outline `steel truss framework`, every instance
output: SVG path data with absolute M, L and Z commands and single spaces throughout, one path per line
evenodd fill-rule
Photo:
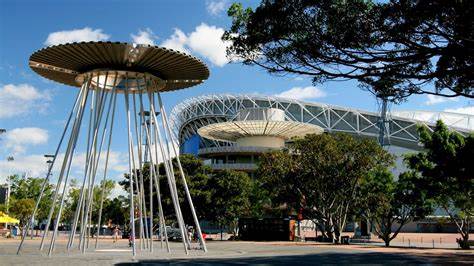
M 378 138 L 380 129 L 381 121 L 380 115 L 376 113 L 318 103 L 307 103 L 301 101 L 276 97 L 252 95 L 236 95 L 225 94 L 221 95 L 206 95 L 189 99 L 175 106 L 171 113 L 170 122 L 180 143 L 184 143 L 188 139 L 197 133 L 198 128 L 211 124 L 233 120 L 239 110 L 247 108 L 276 108 L 284 110 L 286 119 L 312 124 L 322 127 L 325 132 L 344 132 L 363 137 Z M 417 131 L 417 125 L 424 124 L 432 130 L 435 120 L 424 121 L 416 118 L 422 118 L 413 113 L 397 116 L 391 115 L 385 125 L 385 133 L 386 143 L 406 148 L 417 150 L 421 148 Z M 448 113 L 436 116 L 444 120 L 452 128 L 463 134 L 468 133 L 473 130 L 474 116 Z M 202 147 L 223 146 L 233 144 L 220 142 L 203 139 Z M 453 119 L 446 121 L 447 114 Z
M 86 160 L 82 178 L 79 198 L 67 244 L 67 251 L 73 249 L 75 245 L 84 254 L 95 240 L 94 248 L 99 246 L 100 229 L 95 236 L 91 236 L 91 227 L 97 227 L 92 221 L 94 200 L 93 189 L 95 184 L 102 184 L 102 192 L 98 214 L 98 226 L 102 221 L 102 213 L 104 198 L 105 183 L 107 177 L 110 149 L 113 138 L 113 132 L 116 113 L 125 111 L 127 127 L 129 163 L 128 167 L 129 185 L 130 226 L 131 230 L 132 253 L 135 257 L 137 250 L 134 236 L 139 235 L 140 250 L 147 250 L 153 253 L 153 216 L 154 210 L 158 209 L 161 245 L 162 249 L 165 240 L 167 251 L 170 252 L 166 231 L 165 221 L 161 201 L 160 182 L 158 169 L 159 157 L 163 158 L 166 175 L 166 182 L 169 187 L 177 223 L 181 232 L 184 250 L 187 255 L 192 248 L 192 242 L 189 238 L 181 209 L 172 158 L 176 156 L 176 163 L 186 196 L 197 232 L 199 247 L 202 251 L 207 251 L 179 157 L 176 146 L 171 144 L 175 142 L 161 97 L 160 92 L 166 82 L 150 74 L 127 71 L 99 70 L 82 74 L 83 83 L 78 93 L 55 153 L 53 161 L 50 165 L 33 213 L 23 233 L 17 253 L 21 252 L 29 228 L 31 228 L 51 172 L 55 164 L 59 164 L 60 171 L 55 186 L 53 203 L 50 207 L 46 226 L 43 232 L 39 249 L 43 250 L 49 241 L 48 255 L 52 255 L 58 234 L 58 226 L 64 211 L 65 196 L 70 183 L 70 171 L 79 138 L 84 137 L 86 144 Z M 150 164 L 149 182 L 145 184 L 142 171 L 136 171 L 143 168 L 146 162 Z M 117 110 L 116 106 L 122 100 L 126 110 Z M 62 149 L 65 149 L 63 159 L 57 159 Z M 144 192 L 147 185 L 150 192 L 147 200 Z M 154 194 L 157 198 L 158 206 L 153 206 Z M 85 129 L 81 130 L 82 124 L 87 124 Z M 55 229 L 49 233 L 50 225 Z M 139 228 L 134 228 L 136 222 Z

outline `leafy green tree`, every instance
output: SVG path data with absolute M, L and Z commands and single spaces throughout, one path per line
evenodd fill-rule
M 274 213 L 274 209 L 271 206 L 271 200 L 269 196 L 269 193 L 267 189 L 265 189 L 265 185 L 258 179 L 252 179 L 250 192 L 249 197 L 250 207 L 249 212 L 247 216 L 254 218 L 262 218 L 265 216 L 271 215 Z
M 214 174 L 210 182 L 212 189 L 212 202 L 209 208 L 210 208 L 215 220 L 222 225 L 228 225 L 235 237 L 238 233 L 238 218 L 250 215 L 250 196 L 252 192 L 252 186 L 253 188 L 252 180 L 247 173 L 241 171 L 225 170 L 224 171 L 220 171 Z
M 317 0 L 263 0 L 256 9 L 245 8 L 239 3 L 235 3 L 228 9 L 228 14 L 232 19 L 232 24 L 222 38 L 233 43 L 227 50 L 229 58 L 236 58 L 246 64 L 259 66 L 274 74 L 285 74 L 290 73 L 312 77 L 315 83 L 331 80 L 356 80 L 379 95 L 379 89 L 384 89 L 383 95 L 390 95 L 395 100 L 414 94 L 424 93 L 447 96 L 462 96 L 474 98 L 472 73 L 474 58 L 473 48 L 474 32 L 473 19 L 474 5 L 472 1 L 462 1 L 394 0 L 390 1 L 344 0 L 331 1 Z M 381 86 L 381 83 L 391 83 L 392 86 Z M 428 82 L 436 86 L 425 86 Z
M 419 128 L 420 141 L 423 143 L 425 150 L 416 154 L 407 157 L 406 161 L 408 165 L 412 170 L 421 175 L 417 188 L 426 191 L 428 197 L 433 199 L 439 207 L 445 211 L 456 225 L 457 229 L 461 236 L 461 246 L 468 249 L 469 233 L 470 227 L 473 220 L 474 208 L 474 164 L 471 162 L 474 157 L 474 135 L 472 134 L 465 137 L 454 131 L 450 131 L 442 121 L 438 121 L 433 131 L 424 126 Z
M 295 215 L 304 206 L 304 183 L 297 177 L 299 173 L 300 167 L 297 157 L 298 155 L 290 153 L 286 150 L 282 150 L 264 154 L 261 156 L 259 166 L 256 172 L 257 179 L 256 182 L 260 182 L 264 191 L 266 191 L 270 200 L 270 206 L 273 210 L 273 214 L 280 217 L 286 217 L 289 215 Z
M 186 180 L 198 217 L 208 219 L 212 218 L 209 211 L 209 205 L 211 202 L 211 191 L 208 186 L 210 177 L 212 170 L 199 159 L 192 155 L 186 154 L 180 156 L 180 160 L 185 176 Z M 160 163 L 158 166 L 160 189 L 164 214 L 167 221 L 175 219 L 174 209 L 165 170 L 164 164 Z M 176 159 L 173 159 L 173 166 L 178 194 L 185 222 L 190 224 L 193 223 L 183 185 Z M 147 162 L 142 169 L 135 169 L 138 177 L 138 179 L 143 178 L 145 199 L 147 210 L 149 210 L 149 190 L 150 166 Z M 158 205 L 155 186 L 153 184 L 153 204 L 155 212 L 154 217 L 158 217 Z M 129 175 L 124 173 L 124 180 L 118 183 L 127 191 L 129 190 Z
M 127 198 L 123 196 L 119 196 L 111 200 L 107 199 L 104 203 L 102 220 L 106 223 L 110 222 L 110 223 L 118 225 L 125 225 L 129 217 L 129 203 Z
M 80 187 L 77 186 L 77 182 L 73 180 L 71 183 L 72 184 L 68 192 L 68 196 L 67 200 L 65 204 L 65 209 L 62 216 L 62 221 L 68 223 L 72 223 L 74 218 L 75 212 L 77 208 L 80 195 Z M 93 222 L 98 222 L 98 218 L 100 207 L 100 203 L 102 191 L 102 180 L 101 184 L 95 185 L 93 189 L 92 217 L 91 218 Z M 109 197 L 113 188 L 114 188 L 115 182 L 111 180 L 106 180 L 104 188 L 104 206 L 111 203 Z M 89 192 L 86 190 L 85 195 Z
M 347 217 L 354 208 L 361 180 L 376 167 L 386 167 L 393 163 L 393 158 L 374 141 L 365 139 L 356 139 L 346 134 L 323 134 L 321 135 L 308 135 L 301 139 L 296 139 L 287 152 L 283 151 L 264 156 L 259 167 L 260 176 L 269 184 L 270 196 L 278 202 L 283 202 L 285 197 L 289 196 L 289 205 L 294 207 L 302 206 L 306 217 L 316 222 L 324 236 L 339 242 L 341 233 L 345 226 Z
M 375 233 L 384 241 L 387 248 L 390 244 L 390 241 L 396 238 L 401 229 L 409 222 L 415 219 L 422 218 L 432 211 L 431 205 L 431 201 L 426 199 L 426 193 L 416 187 L 418 176 L 412 172 L 408 172 L 402 173 L 396 181 L 388 168 L 380 168 L 367 175 L 362 179 L 357 209 L 361 211 L 362 217 L 370 221 L 374 226 Z M 394 231 L 391 230 L 395 227 Z
M 238 218 L 243 216 L 250 217 L 259 217 L 263 215 L 262 207 L 266 204 L 267 199 L 265 190 L 262 189 L 261 184 L 254 182 L 245 172 L 227 171 L 220 171 L 214 172 L 199 159 L 189 154 L 180 155 L 180 159 L 196 212 L 199 218 L 219 223 L 222 226 L 229 226 L 234 234 L 237 234 L 238 224 Z M 165 172 L 164 166 L 161 162 L 159 166 L 159 172 L 160 188 L 163 207 L 167 221 L 171 221 L 175 219 L 175 214 L 167 179 Z M 177 188 L 184 219 L 187 224 L 193 224 L 191 213 L 184 190 L 182 181 L 176 161 L 174 158 L 173 164 Z M 147 207 L 149 207 L 149 190 L 147 185 L 149 181 L 149 164 L 145 164 L 142 169 L 136 169 L 138 178 L 142 175 L 146 187 L 144 188 Z M 129 186 L 129 176 L 125 174 L 125 179 L 119 183 L 127 190 Z M 153 196 L 155 213 L 153 217 L 158 217 L 157 208 L 156 196 Z
M 28 222 L 34 209 L 35 205 L 35 201 L 32 199 L 27 198 L 24 198 L 20 199 L 13 199 L 10 204 L 9 209 L 9 213 L 16 218 L 20 220 L 20 225 L 21 227 L 25 226 Z
M 42 186 L 44 182 L 44 178 L 35 178 L 31 177 L 27 178 L 23 178 L 17 175 L 9 177 L 11 185 L 11 193 L 10 195 L 12 199 L 31 199 L 35 204 L 40 192 Z M 47 219 L 48 214 L 52 201 L 54 190 L 54 186 L 48 182 L 45 187 L 43 196 L 40 202 L 39 207 L 37 213 L 36 220 L 41 221 Z M 30 215 L 33 212 L 34 206 L 33 204 L 33 209 L 31 210 Z

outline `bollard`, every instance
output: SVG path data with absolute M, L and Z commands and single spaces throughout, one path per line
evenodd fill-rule
M 440 245 L 442 242 L 442 238 L 440 236 Z
M 409 238 L 408 240 L 408 247 L 412 246 L 411 245 L 411 242 Z
M 423 242 L 423 237 L 421 237 L 421 245 Z
M 435 247 L 434 238 L 432 241 L 432 247 L 434 250 Z
M 404 237 L 402 237 L 402 243 L 404 243 Z

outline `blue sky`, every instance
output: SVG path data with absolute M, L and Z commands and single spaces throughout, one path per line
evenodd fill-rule
M 89 40 L 102 40 L 151 43 L 185 51 L 202 59 L 210 67 L 211 77 L 203 84 L 189 89 L 162 94 L 168 110 L 184 99 L 204 94 L 223 93 L 252 93 L 298 97 L 302 100 L 320 102 L 372 111 L 377 111 L 377 103 L 370 93 L 360 90 L 355 82 L 331 82 L 313 85 L 310 78 L 291 76 L 279 77 L 273 76 L 256 67 L 244 66 L 238 63 L 227 63 L 224 52 L 226 44 L 220 41 L 220 35 L 231 23 L 225 12 L 231 1 L 227 0 L 121 1 L 66 1 L 54 0 L 44 1 L 0 0 L 0 128 L 7 128 L 7 133 L 0 137 L 0 184 L 8 173 L 25 173 L 29 175 L 40 175 L 47 168 L 42 154 L 54 152 L 65 119 L 78 89 L 50 82 L 37 76 L 28 66 L 28 59 L 31 53 L 47 45 L 70 41 Z M 473 102 L 460 98 L 450 100 L 422 95 L 410 97 L 407 102 L 391 108 L 395 110 L 428 110 L 441 111 L 448 110 L 473 112 Z M 123 157 L 126 146 L 115 143 L 112 147 L 115 154 L 111 177 L 117 179 L 127 166 Z M 257 6 L 260 1 L 241 1 L 247 6 Z M 8 155 L 15 156 L 15 162 L 5 162 Z M 126 138 L 125 134 L 117 133 L 115 139 Z M 79 158 L 75 174 L 80 172 Z

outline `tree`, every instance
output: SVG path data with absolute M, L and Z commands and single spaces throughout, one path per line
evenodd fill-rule
M 68 222 L 72 224 L 76 210 L 77 209 L 80 196 L 80 189 L 77 185 L 76 181 L 72 180 L 68 193 L 67 201 L 65 203 L 65 209 L 63 214 L 61 218 L 63 222 Z M 93 187 L 92 217 L 91 218 L 94 223 L 97 223 L 99 214 L 102 191 L 104 181 L 101 181 L 101 183 Z M 111 192 L 115 185 L 115 182 L 111 180 L 106 180 L 104 188 L 104 207 L 111 203 L 111 199 L 109 199 Z M 86 198 L 88 194 L 87 188 L 85 194 Z M 103 213 L 106 211 L 103 207 Z M 102 219 L 102 223 L 106 220 Z
M 211 202 L 211 190 L 208 188 L 210 175 L 212 171 L 208 166 L 204 165 L 202 161 L 194 156 L 189 154 L 180 155 L 180 160 L 185 176 L 186 180 L 196 211 L 198 217 L 210 219 L 213 217 L 209 213 L 209 206 Z M 164 164 L 162 162 L 157 166 L 159 175 L 158 178 L 160 185 L 160 189 L 164 214 L 167 221 L 173 220 L 175 217 L 174 209 L 165 170 Z M 185 193 L 182 180 L 176 160 L 174 157 L 173 162 L 173 166 L 178 194 L 185 222 L 191 224 L 193 221 Z M 143 177 L 145 200 L 148 211 L 149 209 L 149 192 L 150 164 L 146 163 L 141 169 L 135 169 L 139 180 Z M 129 190 L 129 174 L 124 174 L 124 180 L 118 183 L 127 191 Z M 153 200 L 154 211 L 158 212 L 158 207 L 157 197 L 154 195 Z M 155 186 L 153 186 L 153 194 L 156 195 Z M 153 217 L 159 217 L 157 212 Z
M 420 141 L 424 146 L 425 150 L 416 154 L 408 156 L 406 159 L 408 166 L 415 172 L 421 175 L 417 188 L 426 191 L 428 197 L 434 200 L 439 207 L 445 211 L 456 225 L 458 231 L 461 235 L 462 239 L 460 243 L 462 248 L 468 248 L 469 234 L 470 227 L 473 220 L 474 208 L 474 166 L 471 159 L 474 158 L 474 135 L 463 136 L 455 131 L 450 131 L 442 121 L 438 121 L 433 131 L 425 126 L 419 128 Z
M 388 248 L 390 241 L 396 238 L 402 227 L 412 220 L 423 217 L 432 211 L 431 202 L 426 199 L 426 193 L 416 187 L 417 183 L 415 179 L 419 177 L 414 172 L 403 172 L 396 181 L 388 168 L 379 168 L 369 174 L 362 179 L 357 209 L 359 209 L 362 217 L 370 221 L 374 226 L 375 232 L 385 243 Z M 395 230 L 391 230 L 395 227 Z
M 303 207 L 304 195 L 304 183 L 297 177 L 300 170 L 300 166 L 297 159 L 297 155 L 289 153 L 288 150 L 282 150 L 263 154 L 260 159 L 260 163 L 256 172 L 257 179 L 256 182 L 260 182 L 264 191 L 266 191 L 270 200 L 270 206 L 273 210 L 274 215 L 282 217 L 286 217 L 289 215 L 294 215 Z
M 267 202 L 266 192 L 262 188 L 260 183 L 253 181 L 245 172 L 229 171 L 213 171 L 208 166 L 204 165 L 202 160 L 190 154 L 180 155 L 180 159 L 196 212 L 199 218 L 218 223 L 222 226 L 229 225 L 234 235 L 237 234 L 238 224 L 238 218 L 243 216 L 250 217 L 260 217 L 264 214 L 262 208 Z M 174 210 L 163 163 L 158 166 L 159 171 L 160 189 L 162 202 L 164 211 L 167 221 L 174 220 L 175 216 Z M 173 159 L 173 164 L 178 194 L 185 223 L 192 224 L 193 221 L 183 186 L 176 159 Z M 142 169 L 136 169 L 138 178 L 142 175 L 145 184 L 149 183 L 149 164 L 145 164 Z M 125 179 L 119 183 L 128 191 L 129 183 L 129 175 L 125 174 Z M 149 189 L 145 188 L 145 199 L 148 209 L 149 203 Z M 158 210 L 158 205 L 155 201 L 157 197 L 153 196 L 154 211 Z
M 220 171 L 214 174 L 210 182 L 212 189 L 212 203 L 209 207 L 214 217 L 213 221 L 217 221 L 221 225 L 229 225 L 235 237 L 238 233 L 238 218 L 249 215 L 250 211 L 250 196 L 253 186 L 251 178 L 245 172 L 229 170 L 223 170 L 225 171 Z
M 268 183 L 273 187 L 269 196 L 279 202 L 284 201 L 284 197 L 293 195 L 289 200 L 290 205 L 303 207 L 305 216 L 315 221 L 325 237 L 332 239 L 337 244 L 340 240 L 340 235 L 345 226 L 347 217 L 354 207 L 360 184 L 362 178 L 377 167 L 385 167 L 393 163 L 393 158 L 374 141 L 366 139 L 356 139 L 346 134 L 324 134 L 320 135 L 308 135 L 301 139 L 296 139 L 290 146 L 289 151 L 279 152 L 264 156 L 259 167 L 260 176 L 264 176 L 265 180 L 273 183 Z M 276 160 L 265 158 L 267 156 Z
M 20 220 L 20 225 L 21 227 L 25 226 L 31 216 L 32 213 L 34 209 L 35 203 L 34 199 L 24 198 L 22 199 L 13 199 L 10 205 L 9 209 L 9 213 Z
M 112 224 L 121 225 L 125 225 L 128 220 L 129 212 L 129 205 L 128 198 L 123 196 L 119 196 L 111 200 L 108 200 L 104 202 L 102 221 L 106 222 L 110 221 Z
M 259 66 L 274 74 L 294 74 L 311 76 L 315 83 L 331 80 L 342 80 L 353 79 L 358 81 L 377 95 L 390 96 L 395 102 L 412 94 L 426 93 L 450 97 L 459 96 L 474 98 L 473 84 L 474 40 L 473 19 L 474 5 L 472 1 L 461 0 L 457 1 L 403 0 L 381 1 L 349 0 L 326 1 L 322 0 L 264 0 L 254 11 L 250 8 L 244 9 L 240 3 L 235 3 L 228 9 L 228 14 L 232 19 L 232 24 L 222 37 L 233 44 L 227 49 L 229 58 L 240 60 L 245 64 Z M 392 86 L 380 86 L 383 82 Z
M 40 194 L 41 188 L 44 182 L 44 178 L 32 178 L 34 177 L 23 178 L 17 175 L 9 177 L 11 185 L 11 193 L 10 195 L 12 199 L 31 199 L 33 202 L 35 204 Z M 35 216 L 36 220 L 41 221 L 47 219 L 49 211 L 50 205 L 51 207 L 54 190 L 54 186 L 49 183 L 47 183 L 44 190 L 42 198 L 40 202 L 36 217 Z M 33 207 L 29 215 L 31 215 L 34 208 L 34 204 Z

